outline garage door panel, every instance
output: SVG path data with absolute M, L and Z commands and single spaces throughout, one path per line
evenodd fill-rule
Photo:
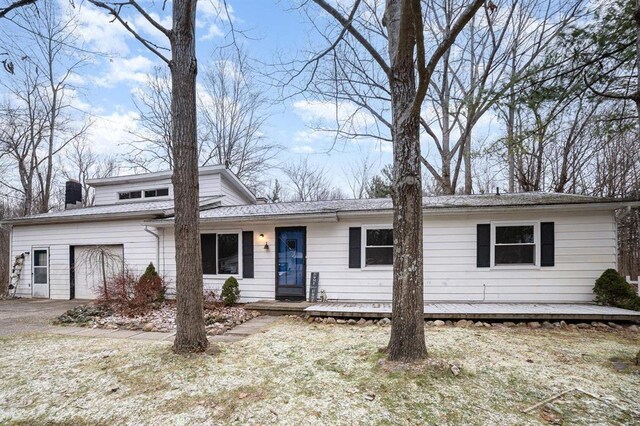
M 123 261 L 123 245 L 107 245 L 103 246 L 75 246 L 75 299 L 95 299 L 98 295 L 98 290 L 102 287 L 105 280 L 122 273 L 124 264 Z

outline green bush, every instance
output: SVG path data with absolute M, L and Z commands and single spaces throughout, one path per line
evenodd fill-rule
M 638 310 L 640 307 L 640 299 L 635 293 L 630 284 L 614 269 L 607 269 L 596 281 L 593 290 L 596 296 L 595 301 L 600 304 L 617 307 Z
M 224 301 L 225 305 L 234 305 L 240 297 L 240 293 L 239 284 L 235 277 L 229 277 L 225 282 L 222 288 L 221 295 L 222 300 Z

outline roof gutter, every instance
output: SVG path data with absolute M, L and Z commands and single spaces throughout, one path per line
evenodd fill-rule
M 60 216 L 56 217 L 46 217 L 26 219 L 27 218 L 13 218 L 2 221 L 2 224 L 10 224 L 15 226 L 32 225 L 59 223 L 72 223 L 101 220 L 120 220 L 138 218 L 153 218 L 157 216 L 165 214 L 165 210 L 157 210 L 155 211 L 136 212 L 116 213 L 108 213 L 93 215 Z

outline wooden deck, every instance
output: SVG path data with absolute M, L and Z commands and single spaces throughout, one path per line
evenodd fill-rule
M 424 319 L 470 319 L 521 320 L 525 319 L 591 321 L 633 321 L 640 322 L 640 312 L 591 304 L 564 304 L 542 303 L 537 304 L 521 303 L 429 303 L 424 306 Z M 313 316 L 324 316 L 358 318 L 376 318 L 391 317 L 391 303 L 325 303 L 261 301 L 247 304 L 247 309 L 254 309 L 270 315 L 306 314 Z

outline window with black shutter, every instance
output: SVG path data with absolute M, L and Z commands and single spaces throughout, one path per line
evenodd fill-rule
M 216 274 L 216 243 L 217 239 L 215 233 L 211 234 L 201 234 L 201 244 L 202 264 L 203 274 Z

